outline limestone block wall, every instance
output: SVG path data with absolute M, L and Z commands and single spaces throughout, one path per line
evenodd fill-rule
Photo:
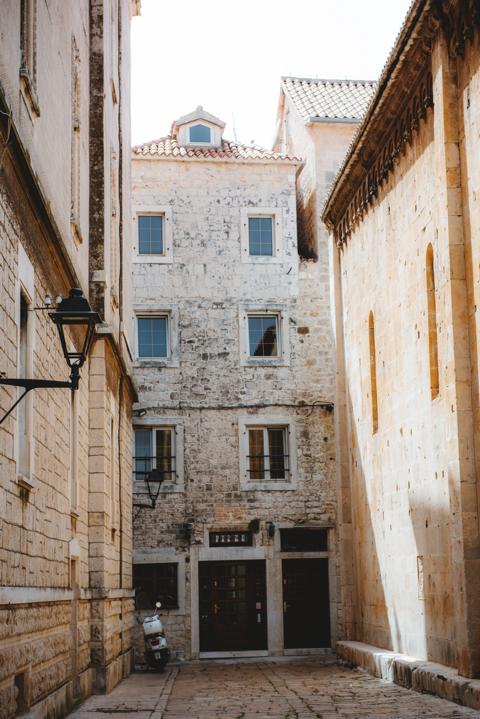
M 356 639 L 451 666 L 470 677 L 478 670 L 477 634 L 478 600 L 478 487 L 474 467 L 473 427 L 477 425 L 470 398 L 476 403 L 476 366 L 475 274 L 476 156 L 470 145 L 475 128 L 468 98 L 478 82 L 478 53 L 472 50 L 462 71 L 459 96 L 454 63 L 440 38 L 432 53 L 433 107 L 400 157 L 376 200 L 337 255 L 334 270 L 344 354 L 338 355 L 344 382 L 346 419 L 339 436 L 348 455 L 353 531 L 351 548 L 355 570 Z M 432 309 L 429 316 L 427 253 L 433 256 L 436 334 L 438 347 L 438 391 L 432 391 Z M 374 424 L 375 402 L 378 408 L 378 429 Z
M 89 178 L 88 148 L 89 132 L 89 0 L 71 3 L 55 0 L 50 3 L 39 2 L 31 3 L 31 38 L 26 72 L 22 75 L 20 69 L 22 65 L 20 34 L 21 18 L 21 3 L 14 0 L 7 0 L 2 7 L 2 41 L 0 51 L 0 84 L 12 113 L 12 118 L 24 144 L 28 149 L 28 158 L 31 163 L 44 196 L 49 198 L 50 210 L 64 239 L 66 252 L 76 266 L 84 287 L 88 282 L 88 230 Z M 75 110 L 78 121 L 79 148 L 78 153 L 78 236 L 72 231 L 71 218 L 72 109 L 74 102 L 72 87 L 74 64 L 79 80 L 79 103 Z M 44 42 L 44 38 L 54 38 L 54 42 Z
M 313 263 L 299 263 L 296 226 L 295 165 L 133 160 L 133 213 L 169 207 L 171 220 L 173 253 L 172 263 L 154 264 L 134 259 L 134 311 L 167 310 L 172 314 L 174 363 L 137 360 L 133 363 L 139 390 L 139 406 L 147 415 L 133 419 L 135 427 L 152 426 L 176 418 L 183 443 L 184 483 L 183 491 L 162 491 L 155 510 L 135 508 L 142 499 L 134 490 L 134 561 L 176 561 L 182 569 L 185 589 L 177 610 L 164 611 L 166 629 L 173 652 L 189 657 L 198 641 L 196 579 L 199 552 L 208 545 L 208 529 L 245 527 L 252 519 L 260 519 L 259 547 L 268 554 L 271 541 L 264 530 L 266 520 L 285 526 L 297 524 L 335 524 L 336 509 L 333 416 L 321 404 L 332 400 L 333 376 L 328 309 L 328 274 Z M 296 430 L 296 489 L 271 491 L 246 490 L 240 486 L 240 421 L 266 415 L 274 420 L 287 417 Z M 287 363 L 252 366 L 242 362 L 241 312 L 247 305 L 260 307 L 281 306 L 288 317 L 283 331 L 288 337 Z M 281 221 L 283 250 L 280 262 L 258 263 L 241 261 L 242 212 L 257 208 L 275 208 Z M 179 526 L 188 521 L 194 525 L 190 544 L 179 532 Z M 140 631 L 135 646 L 143 654 Z M 146 612 L 137 612 L 139 621 Z
M 0 428 L 2 480 L 0 484 L 1 517 L 0 610 L 2 616 L 0 638 L 1 673 L 0 686 L 0 717 L 14 716 L 18 692 L 15 686 L 15 676 L 22 684 L 25 700 L 31 705 L 46 699 L 50 694 L 63 687 L 63 694 L 58 699 L 59 705 L 68 706 L 67 692 L 86 695 L 91 685 L 89 674 L 90 610 L 88 600 L 88 516 L 86 502 L 88 491 L 88 439 L 85 408 L 88 402 L 88 379 L 84 372 L 77 395 L 79 417 L 76 441 L 77 471 L 77 501 L 72 504 L 70 439 L 71 425 L 70 393 L 64 390 L 44 390 L 31 393 L 30 475 L 21 482 L 17 473 L 19 409 L 15 411 Z M 18 315 L 21 288 L 30 293 L 31 307 L 43 305 L 43 297 L 53 289 L 41 268 L 39 249 L 24 224 L 30 219 L 15 212 L 6 193 L 2 192 L 0 211 L 0 250 L 2 257 L 0 287 L 1 324 L 5 333 L 0 348 L 0 367 L 7 377 L 18 376 Z M 45 313 L 31 311 L 32 376 L 67 380 L 67 370 L 55 327 Z M 17 390 L 1 387 L 1 411 L 6 411 L 16 398 Z M 71 558 L 77 562 L 76 572 L 77 600 L 73 602 Z M 74 661 L 79 684 L 77 688 L 68 685 Z M 30 490 L 25 489 L 25 479 L 30 483 Z

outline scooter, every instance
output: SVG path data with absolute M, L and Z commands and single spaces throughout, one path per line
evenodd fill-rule
M 155 606 L 157 610 L 155 614 L 144 618 L 143 623 L 143 629 L 145 648 L 145 658 L 148 665 L 153 668 L 162 671 L 166 665 L 170 656 L 170 652 L 160 616 L 159 611 L 161 607 L 161 603 L 157 602 Z

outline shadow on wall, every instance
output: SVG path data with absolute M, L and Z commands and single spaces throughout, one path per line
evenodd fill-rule
M 427 487 L 411 486 L 406 480 L 405 487 L 386 487 L 385 474 L 389 468 L 382 462 L 380 448 L 381 436 L 374 434 L 368 444 L 372 455 L 369 459 L 372 465 L 371 476 L 366 478 L 353 417 L 352 403 L 349 396 L 350 429 L 349 446 L 356 598 L 355 619 L 357 640 L 387 649 L 452 666 L 456 666 L 453 593 L 455 589 L 452 585 L 449 508 L 438 501 L 429 501 Z M 399 504 L 393 510 L 393 501 Z
M 357 640 L 383 647 L 392 650 L 391 634 L 380 565 L 378 559 L 379 555 L 372 517 L 375 507 L 379 510 L 382 505 L 375 500 L 383 492 L 381 471 L 368 489 L 358 442 L 351 399 L 348 393 L 348 412 L 350 419 L 348 442 L 348 459 L 351 480 L 350 484 L 352 515 L 352 545 L 355 579 L 355 601 L 354 621 L 356 628 Z
M 456 666 L 454 595 L 457 588 L 452 585 L 451 549 L 450 543 L 451 531 L 448 507 L 441 507 L 436 503 L 416 499 L 414 494 L 409 492 L 409 513 L 417 548 L 417 581 L 418 599 L 423 608 L 426 655 L 428 659 L 450 666 Z

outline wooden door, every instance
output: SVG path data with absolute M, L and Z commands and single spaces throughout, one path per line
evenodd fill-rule
M 242 651 L 267 649 L 266 569 L 264 560 L 234 561 L 200 562 L 199 569 L 200 651 Z
M 328 570 L 328 559 L 315 559 L 282 559 L 283 579 L 284 648 L 322 648 L 331 646 Z

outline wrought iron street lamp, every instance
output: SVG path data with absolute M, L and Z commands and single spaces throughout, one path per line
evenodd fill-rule
M 0 424 L 7 418 L 29 391 L 41 388 L 67 388 L 73 390 L 78 389 L 79 377 L 79 370 L 86 361 L 95 331 L 95 326 L 102 321 L 97 312 L 92 310 L 88 301 L 83 295 L 83 291 L 78 288 L 72 288 L 69 293 L 69 297 L 59 302 L 56 309 L 48 313 L 50 317 L 57 327 L 65 359 L 70 369 L 70 381 L 64 381 L 37 379 L 10 379 L 0 377 L 0 385 L 18 386 L 24 388 L 24 392 L 0 420 Z M 74 327 L 78 344 L 80 350 L 69 350 L 65 331 L 66 327 Z

